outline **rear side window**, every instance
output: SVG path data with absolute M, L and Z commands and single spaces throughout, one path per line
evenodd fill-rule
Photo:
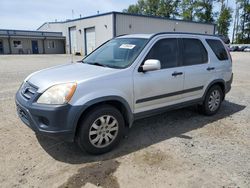
M 206 39 L 207 42 L 217 57 L 220 61 L 227 60 L 228 60 L 228 56 L 224 46 L 221 42 L 221 41 L 213 39 Z
M 176 67 L 178 63 L 178 46 L 177 39 L 175 38 L 167 38 L 169 39 L 164 39 L 160 40 L 154 44 L 150 51 L 147 55 L 145 60 L 150 59 L 156 59 L 160 61 L 161 63 L 161 69 L 171 68 L 172 67 Z
M 183 38 L 182 40 L 183 42 L 183 65 L 186 66 L 192 65 L 203 64 L 208 62 L 208 55 L 206 50 L 201 41 L 198 39 Z

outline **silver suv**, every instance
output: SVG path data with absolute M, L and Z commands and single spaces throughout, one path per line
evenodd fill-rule
M 196 104 L 205 115 L 213 115 L 218 111 L 226 94 L 230 90 L 233 76 L 232 71 L 232 61 L 230 55 L 221 39 L 215 36 L 180 33 L 158 33 L 156 34 L 140 34 L 121 36 L 106 42 L 82 60 L 81 62 L 59 66 L 35 72 L 26 78 L 16 95 L 16 103 L 19 116 L 23 122 L 36 132 L 70 141 L 74 141 L 83 149 L 92 154 L 99 154 L 109 151 L 120 142 L 126 127 L 131 127 L 134 120 L 172 109 L 174 109 Z

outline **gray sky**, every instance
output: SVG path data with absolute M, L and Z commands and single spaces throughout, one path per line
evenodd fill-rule
M 98 10 L 101 13 L 112 11 L 121 11 L 129 6 L 127 5 L 137 2 L 137 0 L 0 0 L 0 29 L 29 29 L 31 30 L 36 29 L 45 22 L 58 20 L 59 21 L 67 19 L 72 19 L 72 10 L 74 10 L 74 18 L 78 18 L 80 15 L 85 16 L 93 15 L 97 13 Z
M 0 29 L 15 29 L 34 30 L 36 29 L 45 22 L 54 21 L 57 19 L 57 21 L 60 21 L 68 19 L 72 19 L 72 10 L 74 10 L 74 18 L 78 18 L 80 15 L 85 16 L 93 15 L 97 13 L 98 10 L 101 13 L 112 11 L 121 11 L 126 8 L 131 4 L 137 3 L 137 0 L 0 0 Z M 228 0 L 229 6 L 235 9 L 235 0 Z M 232 34 L 232 26 L 231 28 L 230 34 Z

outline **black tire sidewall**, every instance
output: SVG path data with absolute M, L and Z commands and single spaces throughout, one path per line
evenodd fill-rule
M 211 87 L 208 91 L 206 95 L 205 100 L 203 106 L 203 110 L 206 115 L 212 115 L 216 114 L 219 110 L 221 106 L 223 95 L 222 91 L 220 86 L 216 85 L 215 85 Z M 211 94 L 214 90 L 218 90 L 220 94 L 220 101 L 219 106 L 215 111 L 211 111 L 209 108 L 208 101 L 209 103 L 209 98 Z
M 100 154 L 105 153 L 111 150 L 116 146 L 118 145 L 124 133 L 125 123 L 124 124 L 124 119 L 122 115 L 119 110 L 110 105 L 101 105 L 89 111 L 81 121 L 79 125 L 80 127 L 79 131 L 77 135 L 77 142 L 80 148 L 91 154 Z M 114 117 L 118 122 L 118 133 L 115 139 L 111 144 L 103 148 L 98 148 L 91 144 L 90 140 L 89 139 L 89 131 L 91 126 L 95 120 L 104 115 L 110 115 Z

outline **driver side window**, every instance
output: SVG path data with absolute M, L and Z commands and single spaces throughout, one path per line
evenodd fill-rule
M 177 67 L 178 63 L 178 46 L 177 39 L 175 38 L 169 38 L 165 39 L 162 39 L 156 42 L 147 55 L 145 59 L 145 61 L 149 59 L 156 59 L 160 61 L 161 63 L 161 69 L 171 68 L 173 67 Z

